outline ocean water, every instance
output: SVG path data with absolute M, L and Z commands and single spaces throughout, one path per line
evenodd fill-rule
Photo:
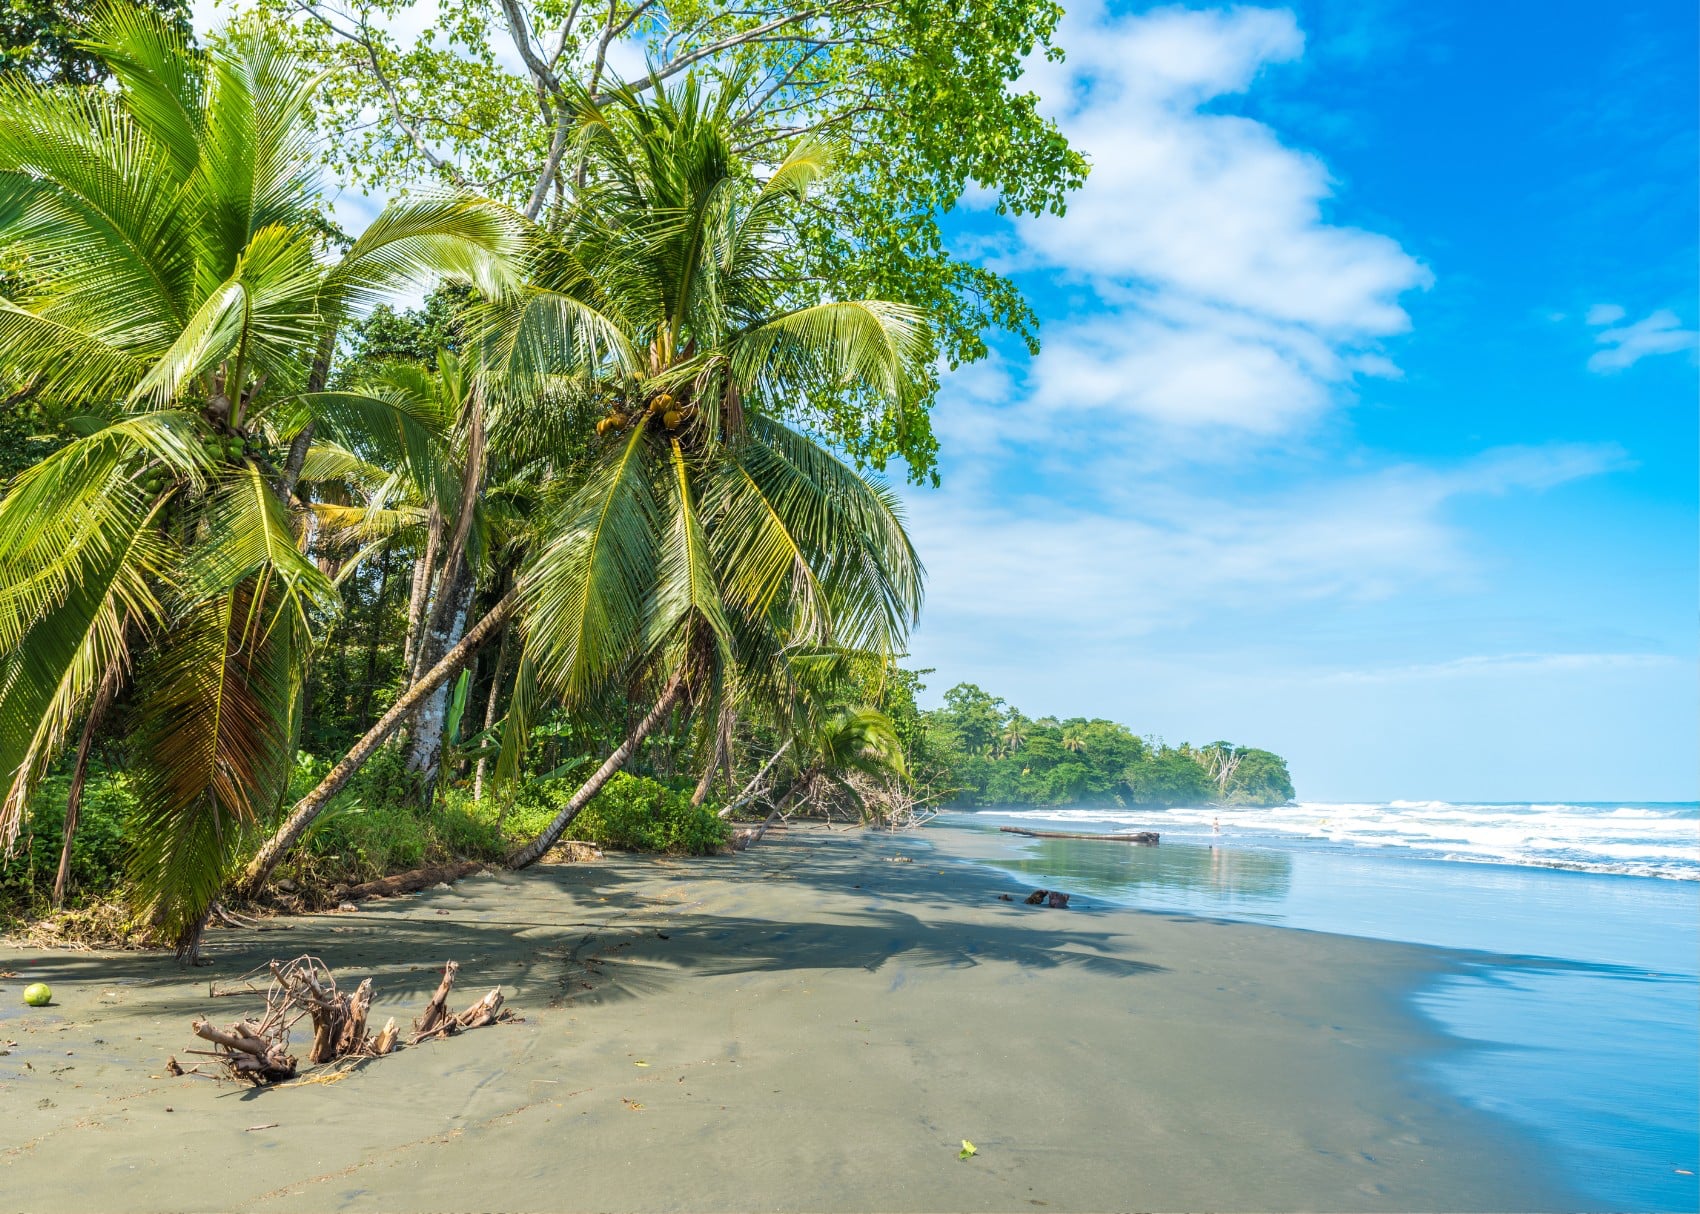
M 1272 809 L 1214 807 L 1144 810 L 1075 807 L 946 813 L 931 828 L 996 833 L 999 826 L 1095 833 L 1157 829 L 1163 842 L 1154 848 L 1002 835 L 998 867 L 1026 881 L 1113 903 L 1423 944 L 1453 951 L 1456 963 L 1416 999 L 1420 1009 L 1465 1046 L 1430 1063 L 1435 1077 L 1465 1100 L 1524 1125 L 1552 1148 L 1553 1166 L 1602 1210 L 1700 1210 L 1700 922 L 1700 804 L 1467 804 L 1392 802 L 1375 804 L 1303 803 Z

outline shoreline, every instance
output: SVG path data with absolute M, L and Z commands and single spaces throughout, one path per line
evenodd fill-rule
M 1439 1032 L 1410 995 L 1451 965 L 1441 950 L 1162 912 L 1092 906 L 1051 911 L 997 900 L 1011 882 L 923 836 L 856 834 L 793 826 L 742 856 L 688 861 L 633 856 L 467 880 L 454 887 L 208 938 L 215 967 L 184 976 L 164 956 L 0 949 L 2 1038 L 18 1041 L 0 1074 L 0 1103 L 27 1115 L 28 1141 L 0 1150 L 0 1171 L 17 1205 L 34 1210 L 501 1208 L 518 1209 L 1568 1209 L 1588 1204 L 1553 1177 L 1535 1144 L 1510 1125 L 1452 1098 L 1420 1074 L 1424 1062 L 1466 1045 Z M 255 1092 L 198 1079 L 149 1079 L 189 1046 L 192 1015 L 241 1015 L 245 1000 L 206 1000 L 204 981 L 305 952 L 321 955 L 342 975 L 375 977 L 374 1016 L 412 1017 L 451 956 L 472 995 L 498 982 L 526 1023 L 491 1027 L 372 1062 L 338 1084 Z M 59 1006 L 15 1016 L 13 984 L 51 982 Z M 980 1153 L 958 1161 L 962 1138 Z

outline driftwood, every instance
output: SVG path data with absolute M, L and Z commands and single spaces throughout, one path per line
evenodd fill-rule
M 1040 889 L 1034 891 L 1024 899 L 1026 905 L 1046 905 L 1052 908 L 1067 908 L 1071 896 L 1065 892 Z M 1000 897 L 1007 899 L 1009 895 L 1000 895 Z
M 1017 827 L 1004 826 L 999 828 L 1001 832 L 1031 837 L 1040 838 L 1080 840 L 1127 843 L 1150 846 L 1158 844 L 1160 836 L 1157 832 L 1138 832 L 1122 834 L 1097 834 L 1041 831 Z
M 289 1051 L 290 1030 L 303 1019 L 310 1020 L 313 1032 L 308 1061 L 317 1065 L 389 1055 L 398 1047 L 399 1031 L 393 1016 L 375 1037 L 367 1030 L 374 989 L 372 979 L 364 979 L 351 994 L 339 991 L 332 971 L 316 958 L 307 955 L 286 963 L 273 962 L 239 980 L 257 992 L 252 980 L 263 973 L 270 976 L 261 1019 L 243 1019 L 223 1030 L 202 1019 L 193 1021 L 193 1033 L 217 1047 L 208 1053 L 224 1065 L 231 1077 L 259 1085 L 288 1081 L 297 1075 L 297 1060 Z M 440 985 L 416 1025 L 412 1043 L 518 1018 L 504 1007 L 500 988 L 491 991 L 459 1014 L 449 1015 L 445 1005 L 460 966 L 452 960 L 445 965 Z M 185 1074 L 172 1058 L 167 1068 L 173 1074 Z
M 452 1015 L 445 1009 L 459 966 L 451 961 L 445 967 L 442 980 L 424 1012 L 416 1022 L 410 1044 L 418 1044 L 427 1040 L 450 1036 L 465 1030 L 514 1019 L 512 1011 L 502 1009 L 504 998 L 499 987 L 492 990 L 458 1014 Z
M 445 1008 L 448 995 L 452 989 L 459 967 L 458 963 L 452 960 L 446 963 L 439 986 L 421 1016 L 414 1022 L 414 1039 L 415 1043 L 435 1033 L 446 1016 Z
M 204 1020 L 198 1019 L 191 1024 L 194 1034 L 222 1048 L 214 1054 L 228 1067 L 233 1077 L 259 1085 L 281 1082 L 294 1078 L 296 1074 L 296 1059 L 285 1051 L 286 1041 L 272 1041 L 250 1034 L 251 1022 L 245 1022 L 227 1031 L 218 1030 Z
M 338 896 L 340 900 L 357 901 L 372 897 L 385 897 L 417 891 L 442 883 L 451 883 L 481 870 L 484 866 L 475 860 L 430 866 L 362 883 L 342 890 Z

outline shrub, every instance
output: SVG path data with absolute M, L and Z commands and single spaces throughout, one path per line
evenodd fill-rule
M 476 803 L 459 790 L 441 786 L 430 809 L 421 807 L 411 798 L 412 786 L 399 753 L 382 750 L 330 804 L 280 868 L 279 875 L 289 877 L 315 891 L 460 858 L 499 861 L 506 853 L 494 806 Z M 323 765 L 305 756 L 299 758 L 288 804 L 318 781 Z
M 71 902 L 75 904 L 112 894 L 122 879 L 125 854 L 124 825 L 137 806 L 126 775 L 91 768 L 85 784 L 71 863 Z M 21 911 L 49 898 L 57 872 L 70 779 L 62 774 L 45 779 L 31 801 L 14 853 L 10 857 L 0 856 L 0 901 Z
M 623 772 L 615 775 L 570 824 L 563 837 L 634 851 L 700 855 L 713 853 L 726 843 L 728 827 L 707 807 L 691 805 L 689 793 L 672 789 L 656 780 Z M 573 781 L 536 783 L 526 790 L 507 821 L 514 836 L 529 838 L 542 831 L 576 791 Z

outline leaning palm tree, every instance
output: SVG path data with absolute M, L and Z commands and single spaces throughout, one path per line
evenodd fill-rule
M 500 396 L 521 401 L 562 380 L 604 402 L 595 460 L 582 480 L 562 483 L 542 511 L 518 585 L 423 678 L 296 809 L 244 873 L 243 887 L 253 891 L 326 803 L 413 707 L 515 612 L 524 630 L 524 669 L 541 693 L 579 709 L 612 694 L 650 707 L 541 834 L 509 859 L 515 868 L 534 863 L 658 724 L 683 702 L 714 710 L 727 694 L 772 700 L 788 695 L 787 653 L 830 646 L 887 654 L 898 652 L 921 603 L 921 572 L 893 495 L 786 421 L 833 403 L 896 418 L 916 380 L 921 320 L 911 308 L 888 302 L 802 299 L 794 266 L 800 204 L 831 163 L 827 144 L 804 140 L 763 181 L 735 154 L 728 130 L 736 96 L 711 96 L 695 78 L 646 98 L 622 92 L 607 107 L 582 106 L 579 198 L 561 233 L 534 232 L 527 281 L 474 313 L 471 336 Z M 490 446 L 502 446 L 497 409 Z
M 812 302 L 796 299 L 793 275 L 797 205 L 830 164 L 829 147 L 801 142 L 763 183 L 735 156 L 728 133 L 732 91 L 712 97 L 693 79 L 648 101 L 626 94 L 605 110 L 585 109 L 582 208 L 557 245 L 541 250 L 530 290 L 492 303 L 485 325 L 493 365 L 517 377 L 539 363 L 536 349 L 597 352 L 575 368 L 542 367 L 589 377 L 606 402 L 603 465 L 561 504 L 551 542 L 542 546 L 520 586 L 527 650 L 540 680 L 570 704 L 587 701 L 610 683 L 649 690 L 652 708 L 541 834 L 509 860 L 517 868 L 539 859 L 650 730 L 683 699 L 709 709 L 704 718 L 718 720 L 726 696 L 783 701 L 793 694 L 786 653 L 829 646 L 888 655 L 900 648 L 921 601 L 920 570 L 893 496 L 782 419 L 835 397 L 898 413 L 912 384 L 920 321 L 911 309 L 882 301 Z
M 867 705 L 839 705 L 800 723 L 794 735 L 793 771 L 766 799 L 771 811 L 759 826 L 743 836 L 744 845 L 759 841 L 777 820 L 805 807 L 830 821 L 835 815 L 876 822 L 888 819 L 886 807 L 894 790 L 902 789 L 909 777 L 900 739 L 889 716 Z
M 418 555 L 407 614 L 409 681 L 428 669 L 461 638 L 488 540 L 488 513 L 474 467 L 482 406 L 471 369 L 453 352 L 439 350 L 435 372 L 410 363 L 382 366 L 356 384 L 337 391 L 305 394 L 301 403 L 321 435 L 303 460 L 303 479 L 318 491 L 312 514 L 327 541 L 359 544 L 356 563 L 388 544 L 411 540 Z M 434 782 L 441 756 L 448 688 L 439 686 L 417 710 L 410 737 L 406 764 L 427 791 Z
M 128 832 L 137 909 L 192 951 L 205 909 L 229 870 L 244 831 L 276 810 L 292 761 L 304 666 L 316 617 L 335 608 L 334 588 L 298 547 L 290 488 L 300 463 L 273 453 L 304 389 L 322 386 L 339 323 L 364 302 L 437 273 L 461 273 L 491 288 L 516 239 L 510 220 L 486 203 L 444 196 L 391 206 L 334 261 L 322 232 L 308 104 L 315 79 L 265 24 L 235 23 L 203 54 L 155 17 L 116 6 L 97 16 L 88 45 L 111 66 L 117 89 L 71 91 L 0 79 L 0 239 L 26 255 L 19 293 L 0 300 L 0 368 L 39 397 L 82 409 L 88 434 L 23 474 L 0 505 L 0 836 L 10 843 L 33 786 L 93 698 L 96 686 L 129 679 L 134 707 L 130 746 L 142 808 Z

